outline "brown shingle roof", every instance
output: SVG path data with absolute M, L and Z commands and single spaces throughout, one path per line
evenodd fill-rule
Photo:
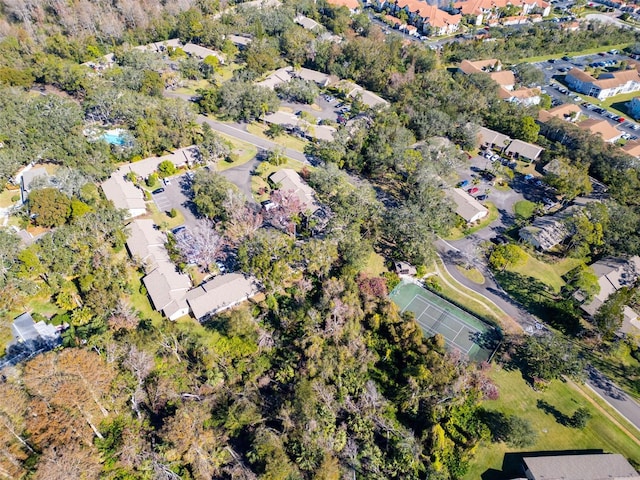
M 585 129 L 591 132 L 591 133 L 601 135 L 603 139 L 608 142 L 613 141 L 621 136 L 623 134 L 619 130 L 610 124 L 605 120 L 592 119 L 588 119 L 578 124 L 579 128 Z

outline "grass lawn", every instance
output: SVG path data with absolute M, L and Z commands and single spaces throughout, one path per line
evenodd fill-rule
M 172 218 L 165 212 L 160 212 L 156 206 L 155 202 L 149 202 L 147 206 L 151 213 L 151 216 L 155 224 L 162 228 L 171 229 L 183 224 L 184 222 L 184 217 L 180 210 L 176 209 L 177 214 L 176 217 Z
M 218 171 L 222 171 L 243 164 L 247 162 L 256 156 L 258 152 L 258 148 L 254 145 L 235 138 L 231 136 L 220 133 L 217 133 L 220 135 L 232 145 L 232 152 L 238 156 L 237 160 L 230 162 L 223 160 L 218 161 L 216 165 Z
M 457 265 L 456 268 L 467 278 L 475 283 L 480 284 L 480 285 L 484 283 L 485 279 L 481 272 L 477 269 L 472 267 L 473 268 L 465 268 L 462 266 Z
M 572 56 L 579 56 L 599 53 L 600 52 L 605 52 L 614 49 L 622 50 L 631 44 L 625 43 L 624 44 L 612 45 L 595 47 L 593 48 L 580 51 L 568 52 L 560 54 L 554 54 L 531 57 L 519 60 L 519 63 L 526 63 L 539 62 L 547 60 L 554 58 L 560 58 L 565 55 Z
M 514 213 L 517 215 L 515 216 L 526 220 L 532 217 L 536 207 L 536 203 L 526 200 L 520 200 L 514 204 Z
M 372 276 L 379 276 L 388 270 L 385 265 L 385 259 L 380 255 L 374 252 L 370 256 L 365 266 L 362 271 L 366 274 Z
M 218 70 L 214 76 L 214 80 L 218 83 L 223 83 L 231 79 L 234 72 L 243 66 L 235 62 L 231 62 L 220 66 Z
M 141 288 L 142 284 L 141 280 L 142 274 L 132 268 L 128 268 L 127 273 L 128 283 L 132 293 L 128 296 L 132 307 L 139 312 L 142 319 L 148 319 L 152 320 L 153 325 L 157 327 L 164 321 L 162 314 L 154 310 L 146 293 L 141 293 Z
M 15 202 L 11 200 L 13 196 L 20 198 L 20 190 L 18 189 L 8 190 L 10 189 L 5 189 L 0 195 L 0 208 L 7 208 L 15 204 Z
M 632 92 L 625 94 L 617 95 L 606 99 L 601 102 L 601 106 L 626 118 L 630 115 L 627 110 L 627 102 L 636 97 L 638 92 Z
M 196 95 L 196 90 L 209 88 L 213 85 L 207 80 L 203 79 L 204 80 L 186 80 L 183 86 L 175 90 L 176 93 L 192 95 Z
M 498 210 L 493 203 L 489 202 L 484 202 L 485 207 L 487 207 L 489 211 L 488 216 L 483 219 L 479 224 L 463 230 L 457 227 L 453 228 L 450 233 L 445 239 L 448 240 L 457 240 L 463 238 L 476 232 L 486 227 L 498 218 L 499 214 Z
M 268 127 L 261 123 L 255 122 L 247 125 L 247 131 L 252 134 L 257 136 L 274 142 L 283 147 L 298 151 L 304 153 L 305 146 L 309 143 L 307 141 L 287 134 L 280 135 L 274 138 L 270 138 L 264 133 Z
M 567 258 L 555 263 L 545 263 L 529 255 L 527 260 L 524 264 L 514 267 L 509 268 L 506 270 L 536 279 L 549 286 L 554 292 L 558 293 L 565 282 L 561 277 L 563 275 L 580 264 L 583 261 L 579 259 Z
M 251 177 L 251 186 L 254 197 L 258 202 L 268 199 L 269 196 L 267 178 L 274 172 L 285 168 L 289 168 L 299 172 L 304 168 L 312 169 L 313 168 L 298 161 L 288 158 L 284 164 L 277 166 L 266 161 L 261 163 L 256 170 L 256 174 Z M 265 193 L 259 193 L 259 189 L 266 189 Z
M 508 471 L 513 465 L 504 465 L 506 471 L 502 471 L 504 454 L 508 452 L 528 451 L 601 449 L 607 452 L 620 453 L 633 462 L 640 463 L 640 447 L 581 393 L 570 385 L 559 381 L 553 381 L 545 391 L 535 392 L 523 379 L 519 371 L 507 371 L 498 366 L 489 375 L 498 386 L 500 391 L 500 399 L 493 401 L 484 401 L 482 406 L 486 409 L 520 417 L 529 421 L 537 434 L 537 441 L 527 448 L 514 448 L 500 442 L 482 442 L 477 450 L 470 470 L 464 478 L 466 480 L 501 480 L 522 472 Z M 586 407 L 592 416 L 583 430 L 562 426 L 553 414 L 547 413 L 537 406 L 539 401 L 545 402 L 557 410 L 560 415 L 572 415 L 578 407 Z M 636 429 L 633 434 L 640 437 Z
M 491 322 L 500 326 L 505 333 L 518 333 L 522 330 L 517 323 L 496 305 L 488 299 L 476 292 L 462 285 L 458 282 L 449 274 L 441 260 L 437 259 L 432 271 L 436 273 L 436 277 L 440 290 L 440 294 L 465 308 L 470 312 L 476 314 L 478 317 L 487 319 Z

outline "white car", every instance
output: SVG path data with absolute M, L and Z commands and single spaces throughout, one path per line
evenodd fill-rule
M 497 154 L 495 154 L 490 157 L 490 159 L 493 163 L 494 162 L 500 159 L 500 156 Z

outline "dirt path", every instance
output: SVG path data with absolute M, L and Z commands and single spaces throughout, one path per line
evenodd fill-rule
M 605 409 L 594 400 L 588 395 L 584 392 L 582 388 L 570 379 L 565 377 L 565 379 L 570 386 L 578 392 L 601 413 L 606 417 L 622 431 L 635 443 L 640 447 L 640 441 L 638 438 L 637 434 L 633 434 L 630 430 L 623 425 Z

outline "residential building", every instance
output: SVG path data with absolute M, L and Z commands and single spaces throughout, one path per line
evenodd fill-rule
M 336 131 L 335 127 L 327 125 L 310 124 L 299 117 L 291 113 L 280 110 L 264 116 L 263 120 L 267 123 L 280 125 L 284 127 L 287 131 L 300 134 L 310 139 L 314 139 L 330 141 L 334 140 L 334 135 Z
M 25 168 L 20 176 L 20 194 L 22 204 L 27 200 L 32 184 L 36 178 L 45 178 L 50 176 L 44 166 L 40 165 L 29 169 Z
M 227 38 L 240 50 L 242 50 L 246 49 L 249 44 L 251 43 L 252 39 L 251 37 L 242 35 L 231 34 L 226 37 Z
M 326 87 L 332 83 L 332 79 L 330 75 L 325 73 L 310 69 L 306 68 L 298 68 L 290 71 L 290 75 L 295 78 L 299 78 L 308 81 L 316 83 L 319 87 Z M 337 80 L 336 76 L 333 78 Z
M 489 23 L 493 20 L 497 20 L 501 15 L 501 10 L 511 6 L 519 8 L 519 15 L 515 18 L 520 18 L 531 14 L 538 11 L 542 17 L 548 16 L 551 11 L 551 7 L 550 3 L 540 0 L 528 0 L 512 2 L 511 0 L 464 0 L 453 3 L 453 9 L 463 15 L 472 17 L 474 25 L 480 25 L 484 23 Z
M 455 212 L 469 224 L 476 222 L 488 216 L 489 210 L 478 201 L 464 190 L 459 188 L 455 188 L 447 191 L 450 197 L 454 202 L 456 206 Z
M 370 108 L 381 106 L 385 107 L 389 105 L 389 102 L 377 95 L 370 91 L 363 88 L 356 84 L 352 84 L 355 88 L 350 89 L 347 94 L 350 97 L 354 99 L 358 99 L 365 105 Z
M 510 144 L 512 140 L 509 136 L 490 129 L 484 127 L 480 127 L 478 134 L 480 145 L 482 148 L 503 150 L 506 146 Z
M 198 321 L 204 321 L 210 316 L 231 308 L 256 295 L 261 290 L 255 278 L 238 273 L 229 273 L 231 274 L 220 275 L 196 288 L 187 292 L 185 297 L 193 315 Z
M 597 278 L 600 289 L 599 293 L 588 303 L 583 303 L 580 308 L 589 315 L 593 316 L 608 298 L 612 294 L 624 287 L 632 287 L 638 279 L 640 275 L 640 257 L 636 256 L 629 258 L 618 258 L 608 257 L 592 264 L 591 266 Z M 633 327 L 640 328 L 640 323 L 637 322 L 638 314 L 627 306 L 624 311 L 623 327 L 628 331 Z M 584 301 L 584 297 L 577 294 L 575 296 L 578 301 Z
M 520 239 L 530 244 L 539 250 L 546 251 L 558 245 L 571 236 L 571 233 L 567 227 L 565 222 L 567 218 L 578 212 L 581 208 L 572 206 L 554 215 L 548 215 L 536 218 L 531 225 L 524 227 L 519 230 L 519 235 Z
M 142 262 L 147 272 L 151 271 L 157 267 L 159 263 L 167 259 L 165 244 L 167 239 L 163 232 L 157 226 L 152 219 L 139 219 L 131 222 L 128 226 L 128 236 L 126 242 L 127 249 L 131 258 L 138 262 Z
M 291 169 L 281 169 L 270 175 L 269 180 L 275 184 L 279 190 L 286 192 L 290 192 L 297 196 L 303 208 L 303 210 L 312 214 L 318 210 L 320 206 L 316 199 L 314 190 L 306 184 L 295 170 Z
M 471 61 L 467 60 L 463 60 L 458 67 L 459 71 L 468 75 L 476 73 L 485 73 L 498 72 L 502 71 L 502 65 L 499 59 L 486 59 L 488 60 Z
M 352 14 L 356 13 L 360 10 L 361 6 L 359 0 L 328 0 L 326 2 L 335 7 L 346 7 Z
M 148 295 L 155 310 L 160 311 L 170 320 L 175 320 L 189 313 L 189 307 L 185 298 L 186 293 L 192 286 L 189 276 L 178 272 L 175 265 L 169 260 L 167 255 L 166 260 L 158 263 L 158 265 L 153 271 L 142 278 L 142 282 L 146 289 Z
M 108 179 L 101 184 L 101 186 L 106 198 L 112 202 L 115 208 L 127 211 L 128 217 L 133 218 L 142 215 L 146 213 L 146 206 L 142 190 L 124 177 L 128 172 L 127 165 L 115 171 Z
M 509 90 L 503 87 L 500 87 L 498 93 L 499 97 L 504 100 L 522 105 L 524 106 L 539 105 L 541 101 L 541 90 L 537 87 L 530 88 L 522 87 L 515 90 Z
M 180 48 L 186 53 L 190 56 L 196 57 L 202 60 L 210 56 L 216 57 L 222 65 L 225 61 L 225 56 L 221 53 L 214 50 L 191 43 L 188 43 L 178 48 Z
M 419 0 L 397 0 L 393 1 L 383 0 L 376 0 L 371 2 L 378 11 L 385 10 L 395 17 L 399 16 L 400 12 L 404 12 L 408 19 L 408 24 L 416 28 L 415 35 L 419 32 L 430 35 L 447 35 L 453 33 L 458 30 L 462 17 L 460 14 L 453 14 L 441 9 L 436 5 L 431 5 L 425 1 Z M 414 32 L 411 28 L 409 33 Z
M 266 79 L 260 82 L 257 82 L 257 85 L 265 87 L 273 90 L 277 86 L 283 83 L 289 82 L 293 77 L 291 73 L 294 67 L 288 66 L 287 67 L 283 67 L 270 74 Z
M 573 90 L 580 93 L 595 97 L 601 100 L 620 94 L 634 92 L 640 90 L 640 75 L 637 69 L 633 68 L 629 70 L 622 70 L 614 72 L 604 72 L 599 75 L 597 79 L 591 75 L 577 68 L 573 68 L 566 75 L 565 80 L 568 86 Z
M 629 140 L 622 148 L 622 150 L 626 153 L 634 157 L 639 158 L 640 158 L 640 141 L 636 140 Z
M 523 457 L 523 466 L 527 480 L 640 480 L 640 476 L 627 460 L 621 454 L 603 454 L 568 455 L 527 457 Z
M 394 264 L 396 273 L 399 275 L 403 275 L 414 276 L 417 274 L 417 268 L 412 265 L 406 262 L 400 261 L 396 261 Z
M 538 121 L 544 123 L 548 121 L 552 118 L 557 118 L 571 122 L 575 122 L 579 117 L 581 113 L 581 109 L 578 105 L 570 103 L 560 105 L 549 110 L 540 110 L 538 117 Z
M 506 147 L 505 154 L 509 157 L 525 161 L 532 162 L 537 160 L 544 149 L 543 148 L 533 144 L 519 140 L 514 140 Z
M 632 100 L 627 103 L 627 111 L 632 118 L 636 119 L 640 118 L 640 97 L 634 97 Z
M 298 24 L 304 28 L 311 31 L 317 31 L 323 29 L 319 23 L 312 19 L 300 14 L 294 18 L 294 22 Z
M 11 325 L 11 330 L 13 338 L 12 344 L 19 344 L 33 342 L 38 343 L 45 342 L 43 343 L 57 342 L 60 337 L 60 332 L 56 326 L 48 324 L 43 321 L 35 322 L 30 313 L 25 312 L 14 319 Z
M 608 122 L 607 120 L 589 119 L 576 124 L 581 128 L 595 135 L 599 135 L 606 142 L 613 143 L 622 137 L 623 132 L 619 130 Z

